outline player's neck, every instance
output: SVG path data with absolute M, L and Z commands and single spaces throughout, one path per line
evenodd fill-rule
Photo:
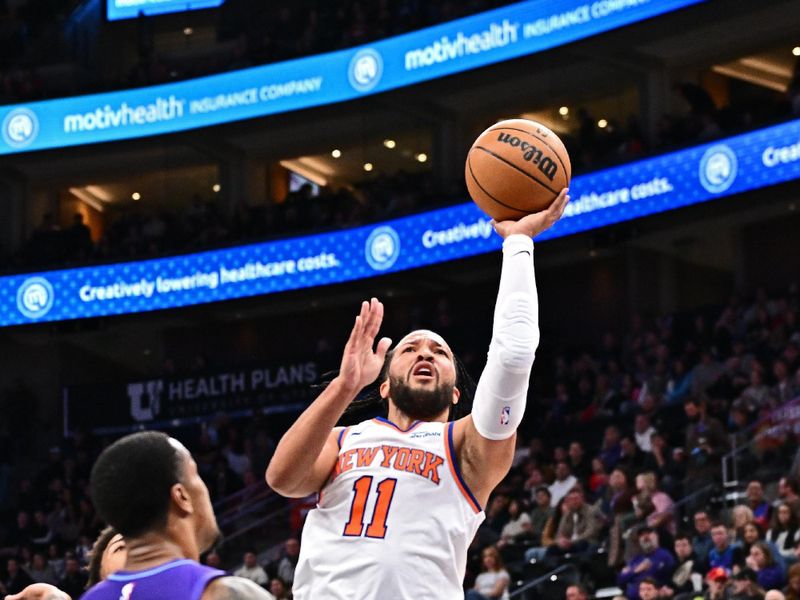
M 428 422 L 447 422 L 449 413 L 449 408 L 436 417 L 428 419 L 421 419 L 412 417 L 407 415 L 398 409 L 394 404 L 390 402 L 388 412 L 388 420 L 402 430 L 407 430 L 416 422 L 421 420 Z
M 196 545 L 192 543 L 186 543 L 182 540 L 171 535 L 169 530 L 155 532 L 151 532 L 132 539 L 126 539 L 127 551 L 127 558 L 124 571 L 140 571 L 152 568 L 174 560 L 187 558 L 194 560 L 199 560 L 199 553 L 196 549 Z

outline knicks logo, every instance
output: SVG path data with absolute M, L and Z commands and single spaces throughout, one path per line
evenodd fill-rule
M 49 281 L 41 277 L 33 277 L 25 280 L 17 291 L 17 308 L 22 314 L 30 319 L 37 319 L 46 315 L 52 307 L 54 300 L 54 291 L 52 286 Z

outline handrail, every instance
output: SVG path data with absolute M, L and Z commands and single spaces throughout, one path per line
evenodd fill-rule
M 518 588 L 509 594 L 509 599 L 514 598 L 545 581 L 562 572 L 570 568 L 574 569 L 575 565 L 569 564 L 563 564 L 548 572 L 530 581 L 519 588 Z

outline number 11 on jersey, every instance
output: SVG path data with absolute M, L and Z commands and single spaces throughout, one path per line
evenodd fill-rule
M 377 496 L 371 521 L 364 532 L 365 513 L 367 502 L 371 492 L 373 476 L 363 476 L 356 480 L 353 486 L 354 494 L 350 512 L 350 517 L 343 531 L 343 536 L 356 537 L 362 536 L 381 539 L 385 537 L 387 529 L 386 523 L 397 481 L 393 478 L 388 478 L 379 482 L 376 487 Z

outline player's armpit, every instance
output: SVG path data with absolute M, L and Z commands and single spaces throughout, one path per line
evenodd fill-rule
M 328 479 L 336 463 L 339 451 L 338 438 L 343 428 L 337 427 L 331 431 L 322 450 L 309 471 L 301 478 L 296 478 L 292 486 L 281 486 L 279 482 L 272 486 L 275 491 L 285 497 L 301 498 L 320 491 Z
M 207 587 L 200 600 L 269 600 L 273 598 L 272 595 L 252 581 L 244 578 L 229 576 L 213 580 Z
M 479 433 L 475 427 L 471 414 L 455 422 L 453 432 L 453 441 L 462 476 L 465 482 L 481 506 L 485 508 L 491 493 L 507 474 L 511 466 L 515 450 L 516 438 L 516 433 L 507 439 L 499 440 L 490 440 Z

